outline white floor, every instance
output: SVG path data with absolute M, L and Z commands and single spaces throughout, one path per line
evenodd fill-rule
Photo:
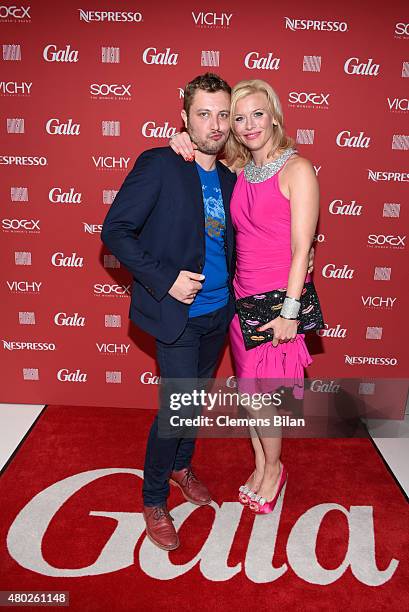
M 409 497 L 409 414 L 406 414 L 405 421 L 367 421 L 367 427 L 376 445 L 392 472 L 404 491 Z M 43 410 L 45 405 L 0 404 L 0 470 L 4 467 Z
M 5 465 L 21 441 L 40 414 L 45 405 L 4 404 L 0 404 L 0 470 Z

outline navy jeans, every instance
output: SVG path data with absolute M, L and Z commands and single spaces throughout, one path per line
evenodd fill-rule
M 190 318 L 184 331 L 178 339 L 172 344 L 166 344 L 156 340 L 157 357 L 161 378 L 184 379 L 211 378 L 213 374 L 225 340 L 228 327 L 228 306 L 207 314 Z M 169 476 L 173 470 L 179 470 L 189 466 L 194 452 L 195 438 L 166 438 L 158 436 L 158 415 L 156 415 L 149 434 L 146 451 L 144 470 L 143 497 L 144 505 L 151 506 L 163 505 L 166 501 L 169 494 Z

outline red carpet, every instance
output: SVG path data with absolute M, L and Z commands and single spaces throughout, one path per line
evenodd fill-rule
M 67 407 L 48 407 L 0 479 L 0 590 L 61 590 L 70 592 L 70 611 L 206 610 L 351 610 L 392 611 L 409 609 L 408 582 L 408 543 L 409 509 L 406 501 L 369 439 L 312 440 L 284 439 L 282 458 L 290 474 L 281 503 L 272 515 L 257 518 L 235 501 L 237 488 L 250 471 L 251 455 L 249 440 L 198 440 L 194 464 L 200 477 L 211 487 L 217 511 L 210 507 L 197 508 L 184 501 L 179 489 L 172 488 L 169 506 L 179 528 L 182 547 L 168 554 L 156 548 L 144 537 L 141 510 L 141 475 L 146 437 L 153 413 L 145 410 Z

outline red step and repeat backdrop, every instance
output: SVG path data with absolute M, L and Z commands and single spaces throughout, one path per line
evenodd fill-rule
M 409 15 L 406 2 L 388 2 L 372 11 L 370 3 L 294 2 L 287 6 L 263 1 L 253 7 L 246 1 L 168 3 L 65 0 L 61 2 L 3 2 L 0 8 L 1 48 L 1 150 L 2 314 L 2 401 L 148 407 L 156 404 L 157 376 L 153 340 L 128 322 L 131 276 L 100 243 L 101 224 L 119 188 L 141 150 L 167 144 L 169 136 L 181 128 L 180 112 L 185 83 L 201 72 L 216 71 L 232 84 L 242 79 L 261 78 L 273 84 L 281 98 L 288 130 L 296 139 L 299 151 L 313 162 L 321 187 L 321 215 L 316 237 L 315 281 L 325 312 L 327 329 L 307 338 L 314 362 L 307 372 L 318 392 L 326 378 L 335 392 L 339 379 L 363 378 L 363 393 L 373 393 L 379 379 L 402 379 L 408 374 L 405 366 L 407 295 L 407 194 L 409 178 L 408 155 Z M 233 375 L 228 347 L 219 370 L 219 377 Z M 392 403 L 403 413 L 407 388 L 403 385 Z

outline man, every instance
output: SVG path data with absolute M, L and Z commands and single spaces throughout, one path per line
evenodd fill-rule
M 234 298 L 232 290 L 234 241 L 229 205 L 236 178 L 228 168 L 215 159 L 229 137 L 230 86 L 217 75 L 208 73 L 194 79 L 186 86 L 182 119 L 191 138 L 198 148 L 195 155 L 195 164 L 188 164 L 168 147 L 148 150 L 141 154 L 117 195 L 103 224 L 101 239 L 133 276 L 130 317 L 134 323 L 156 338 L 157 357 L 161 377 L 167 379 L 192 379 L 212 377 L 219 356 L 234 312 Z M 171 550 L 179 547 L 179 540 L 166 505 L 169 489 L 169 480 L 179 485 L 186 499 L 198 505 L 209 504 L 211 498 L 206 486 L 197 479 L 191 468 L 195 439 L 189 438 L 161 437 L 158 433 L 158 414 L 150 430 L 145 457 L 143 495 L 147 536 L 160 548 Z

